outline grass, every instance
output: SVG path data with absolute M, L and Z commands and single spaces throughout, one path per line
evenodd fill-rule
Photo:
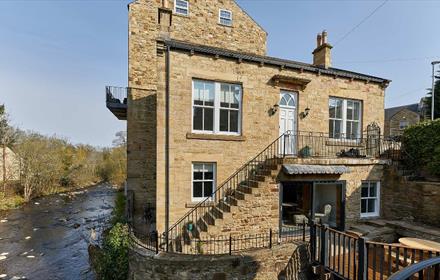
M 14 209 L 19 207 L 25 202 L 22 196 L 17 195 L 5 197 L 4 193 L 0 193 L 0 210 L 5 210 Z

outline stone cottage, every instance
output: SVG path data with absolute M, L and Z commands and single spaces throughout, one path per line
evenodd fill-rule
M 2 182 L 15 181 L 20 179 L 20 160 L 17 154 L 12 150 L 8 147 L 0 147 L 0 166 L 1 164 L 0 173 L 0 182 Z
M 381 181 L 385 162 L 380 157 L 378 131 L 383 131 L 385 90 L 390 81 L 386 79 L 332 67 L 331 51 L 332 47 L 325 31 L 317 35 L 316 46 L 311 55 L 312 64 L 267 56 L 266 45 L 267 32 L 233 0 L 138 0 L 129 4 L 129 72 L 127 88 L 106 87 L 107 106 L 119 119 L 127 121 L 128 145 L 128 164 L 127 183 L 129 215 L 135 230 L 143 232 L 157 231 L 166 233 L 183 227 L 212 236 L 228 233 L 243 233 L 282 229 L 309 219 L 317 219 L 339 229 L 361 219 L 380 216 Z
M 415 124 L 419 123 L 421 119 L 422 114 L 422 110 L 423 100 L 420 103 L 388 108 L 385 109 L 385 114 L 384 137 L 393 137 L 402 135 L 403 131 L 408 127 Z

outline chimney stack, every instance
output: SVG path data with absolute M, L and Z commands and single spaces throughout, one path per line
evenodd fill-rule
M 315 66 L 319 66 L 325 68 L 327 68 L 331 67 L 331 51 L 332 47 L 328 42 L 327 35 L 328 35 L 326 31 L 324 30 L 323 32 L 317 35 L 317 46 L 315 50 L 313 52 L 313 63 Z

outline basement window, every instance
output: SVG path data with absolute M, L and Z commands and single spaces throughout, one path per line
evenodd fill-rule
M 361 217 L 375 217 L 379 216 L 380 202 L 380 182 L 376 181 L 363 181 L 361 188 Z
M 185 0 L 175 0 L 175 13 L 178 14 L 188 16 L 189 14 L 189 2 Z
M 228 10 L 222 9 L 220 9 L 219 12 L 219 23 L 223 25 L 230 26 L 232 26 L 232 12 Z
M 192 201 L 200 201 L 212 196 L 215 186 L 215 176 L 216 168 L 215 163 L 193 163 L 192 168 Z

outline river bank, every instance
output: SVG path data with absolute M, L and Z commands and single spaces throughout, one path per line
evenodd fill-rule
M 88 245 L 92 242 L 98 242 L 103 230 L 107 227 L 114 205 L 114 199 L 117 191 L 109 184 L 100 184 L 95 186 L 71 192 L 52 195 L 36 199 L 18 209 L 0 212 L 0 279 L 19 279 L 25 277 L 24 279 L 95 279 L 94 273 L 90 267 L 88 252 Z
M 103 184 L 103 182 L 90 182 L 90 183 L 75 187 L 59 187 L 53 190 L 49 193 L 45 193 L 37 197 L 32 198 L 30 201 L 26 202 L 22 196 L 18 195 L 12 195 L 6 196 L 2 193 L 0 193 L 0 215 L 1 217 L 1 212 L 9 210 L 16 209 L 22 207 L 27 204 L 31 203 L 35 200 L 40 198 L 57 194 L 70 193 L 87 189 L 92 188 L 98 185 Z

